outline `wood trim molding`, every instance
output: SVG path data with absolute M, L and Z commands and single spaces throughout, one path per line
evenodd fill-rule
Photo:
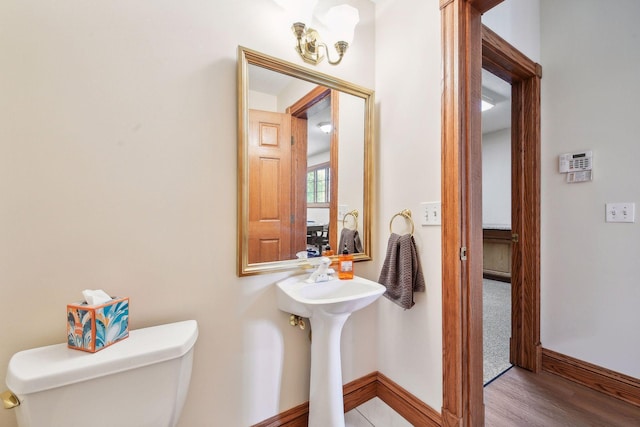
M 483 67 L 502 79 L 510 83 L 526 78 L 535 76 L 542 77 L 542 71 L 540 66 L 531 60 L 525 55 L 510 44 L 489 28 L 483 25 L 482 30 Z
M 374 372 L 344 385 L 343 389 L 344 395 L 344 409 L 345 413 L 361 405 L 374 397 L 378 397 L 404 418 L 417 427 L 437 427 L 442 425 L 440 414 L 428 405 L 421 401 L 403 388 L 379 372 Z M 309 403 L 306 402 L 254 425 L 251 427 L 307 427 L 308 419 Z
M 308 427 L 308 422 L 309 404 L 306 402 L 297 406 L 263 421 L 253 425 L 252 427 Z
M 365 376 L 355 380 L 343 386 L 344 398 L 344 411 L 345 413 L 357 407 L 378 395 L 378 380 L 379 372 L 374 372 Z
M 471 3 L 474 8 L 475 9 L 481 14 L 482 14 L 496 6 L 504 1 L 505 0 L 470 0 Z
M 338 101 L 334 102 L 336 90 L 322 86 L 317 86 L 286 108 L 285 112 L 291 115 L 292 143 L 291 206 L 291 211 L 296 220 L 292 228 L 291 239 L 291 253 L 294 254 L 305 248 L 306 244 L 301 248 L 298 242 L 306 242 L 307 225 L 306 193 L 307 161 L 307 150 L 308 142 L 307 123 L 308 113 L 311 108 L 323 102 L 329 102 L 333 121 L 333 115 L 337 115 Z M 333 151 L 337 151 L 337 147 L 334 147 L 336 138 L 335 133 L 331 135 L 331 155 L 330 164 L 332 169 L 337 168 L 334 164 Z M 337 198 L 337 189 L 333 184 L 338 179 L 331 179 L 331 195 L 330 199 L 335 206 Z M 329 230 L 335 230 L 335 224 L 329 224 Z M 330 218 L 334 219 L 335 215 L 330 214 Z M 336 242 L 331 242 L 332 247 Z
M 514 292 L 514 310 L 519 310 L 516 334 L 512 357 L 518 365 L 536 371 L 540 359 L 539 334 L 539 235 L 535 234 L 539 229 L 539 95 L 541 67 L 524 63 L 524 69 L 535 73 L 533 79 L 511 63 L 525 59 L 496 35 L 484 30 L 480 15 L 498 4 L 500 0 L 441 0 L 443 70 L 442 127 L 442 282 L 443 316 L 443 404 L 441 413 L 444 426 L 466 427 L 484 425 L 484 402 L 482 386 L 482 252 L 481 193 L 481 147 L 480 111 L 473 108 L 481 94 L 481 71 L 485 63 L 498 71 L 497 76 L 508 76 L 513 89 L 512 128 L 515 122 L 521 149 L 518 186 L 521 215 L 512 228 L 519 235 L 521 243 L 514 249 L 520 259 L 516 273 Z M 487 51 L 488 58 L 483 57 L 486 46 L 492 51 Z M 460 255 L 465 247 L 467 257 Z
M 307 119 L 307 111 L 313 106 L 331 95 L 331 89 L 321 86 L 317 86 L 287 108 L 286 112 L 294 116 Z
M 473 6 L 475 10 L 482 14 L 487 11 L 499 4 L 505 0 L 467 0 Z M 443 9 L 449 5 L 449 4 L 454 2 L 456 0 L 440 0 L 440 9 Z
M 640 405 L 640 379 L 632 377 L 576 359 L 572 357 L 543 348 L 542 349 L 542 370 L 559 376 L 639 407 Z
M 441 3 L 443 59 L 442 136 L 442 274 L 443 334 L 443 393 L 442 420 L 444 426 L 470 427 L 484 425 L 484 410 L 482 380 L 482 232 L 481 170 L 479 164 L 473 160 L 481 157 L 481 131 L 480 114 L 473 111 L 471 100 L 481 98 L 481 71 L 482 65 L 481 14 L 470 0 L 456 0 Z M 463 257 L 463 250 L 469 255 Z
M 519 226 L 514 232 L 519 234 L 519 242 L 514 245 L 513 252 L 520 252 L 519 261 L 522 268 L 516 273 L 520 274 L 518 292 L 522 309 L 518 312 L 521 329 L 514 334 L 512 329 L 512 337 L 518 337 L 520 351 L 511 362 L 537 373 L 540 368 L 539 351 L 540 339 L 540 213 L 541 182 L 540 177 L 541 164 L 540 123 L 540 96 L 541 84 L 539 75 L 528 75 L 519 82 L 512 85 L 512 102 L 518 106 L 512 113 L 512 135 L 518 135 L 514 145 L 519 151 L 519 155 L 512 152 L 513 162 L 517 162 L 522 171 L 517 184 L 518 190 L 512 190 L 518 197 L 520 209 L 515 213 L 520 216 L 517 222 Z M 517 123 L 513 122 L 517 117 Z
M 340 112 L 339 108 L 340 100 L 340 92 L 332 88 L 331 93 L 331 121 L 334 130 L 331 132 L 330 141 L 330 162 L 331 166 L 330 179 L 330 195 L 329 226 L 329 245 L 337 251 L 339 242 L 338 239 L 338 195 L 339 169 L 339 139 L 338 134 L 334 129 L 340 129 Z M 306 178 L 304 182 L 306 186 Z
M 483 228 L 483 241 L 500 242 L 512 241 L 512 229 L 497 229 Z
M 513 244 L 511 276 L 512 290 L 512 329 L 510 361 L 514 364 L 536 373 L 540 368 L 540 218 L 540 83 L 542 68 L 486 26 L 482 26 L 482 67 L 512 85 L 512 116 L 511 120 L 512 160 L 512 232 L 519 235 L 519 241 Z
M 483 278 L 485 279 L 506 283 L 511 283 L 511 281 L 510 277 L 505 277 L 505 276 L 487 272 L 485 272 L 487 271 L 483 272 Z
M 377 384 L 377 397 L 378 397 L 414 426 L 419 427 L 432 427 L 441 426 L 442 422 L 440 414 L 428 405 L 421 401 L 413 395 L 381 373 L 378 373 Z

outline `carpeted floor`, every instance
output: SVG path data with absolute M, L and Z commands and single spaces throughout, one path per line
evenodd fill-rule
M 486 384 L 499 375 L 511 366 L 509 362 L 509 341 L 511 333 L 511 284 L 493 280 L 483 279 L 483 318 L 484 384 Z

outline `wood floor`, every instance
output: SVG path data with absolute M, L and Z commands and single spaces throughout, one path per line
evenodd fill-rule
M 528 371 L 514 367 L 488 385 L 484 388 L 485 422 L 486 427 L 520 427 L 586 426 L 621 427 L 640 426 L 640 408 L 545 372 L 534 374 Z

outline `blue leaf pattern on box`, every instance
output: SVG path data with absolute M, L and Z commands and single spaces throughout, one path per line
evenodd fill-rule
M 127 337 L 128 335 L 129 305 L 128 299 L 126 300 L 113 305 L 114 306 L 104 307 L 109 309 L 109 313 L 105 314 L 109 321 L 106 331 L 106 342 L 111 343 Z
M 81 306 L 69 307 L 67 316 L 68 326 L 68 346 L 83 349 L 89 351 L 97 351 L 127 337 L 128 336 L 129 303 L 128 299 L 123 299 L 114 303 L 102 305 L 94 310 L 87 310 L 83 309 L 86 305 Z M 92 327 L 95 327 L 95 338 L 92 334 Z M 92 316 L 95 312 L 95 318 Z
M 78 310 L 81 314 L 82 333 L 83 339 L 83 345 L 85 348 L 89 348 L 91 344 L 92 338 L 91 317 L 90 312 L 86 311 Z
M 95 345 L 97 350 L 112 343 L 128 336 L 128 328 L 129 308 L 128 299 L 115 304 L 104 306 L 100 311 L 96 310 L 96 341 Z

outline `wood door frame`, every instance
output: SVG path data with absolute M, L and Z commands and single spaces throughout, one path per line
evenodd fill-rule
M 540 81 L 542 74 L 541 66 L 528 58 L 487 27 L 482 25 L 482 62 L 483 68 L 509 83 L 512 88 L 511 148 L 512 156 L 512 233 L 517 234 L 512 251 L 512 330 L 510 359 L 513 364 L 535 372 L 539 371 L 541 364 L 539 305 L 540 261 Z
M 514 328 L 522 332 L 522 338 L 514 337 L 512 359 L 534 371 L 540 368 L 539 321 L 540 139 L 540 66 L 535 64 L 533 76 L 527 62 L 519 64 L 525 56 L 482 27 L 481 15 L 504 0 L 440 0 L 443 52 L 442 140 L 442 257 L 443 339 L 443 404 L 441 412 L 443 426 L 484 426 L 482 346 L 482 190 L 481 147 L 481 71 L 483 67 L 512 83 L 512 120 L 515 125 L 512 135 L 521 148 L 511 155 L 516 161 L 516 200 L 520 209 L 511 215 L 517 220 L 514 226 L 520 233 L 519 244 L 514 244 L 514 262 L 521 285 L 515 298 L 521 313 Z
M 297 118 L 306 118 L 307 110 L 328 97 L 331 105 L 331 117 L 332 129 L 330 137 L 330 178 L 329 229 L 329 243 L 332 248 L 336 248 L 338 243 L 336 229 L 337 231 L 338 165 L 339 140 L 337 132 L 339 125 L 339 91 L 322 86 L 318 86 L 286 109 L 287 113 Z M 296 221 L 294 240 L 298 242 L 301 236 L 306 236 L 306 166 L 303 171 L 298 166 L 292 176 L 293 182 L 291 187 L 297 190 L 293 192 L 292 211 L 296 219 L 305 217 L 305 221 Z M 301 164 L 303 158 L 306 165 L 306 142 L 303 151 L 294 149 L 295 165 Z M 303 183 L 302 188 L 299 183 Z

